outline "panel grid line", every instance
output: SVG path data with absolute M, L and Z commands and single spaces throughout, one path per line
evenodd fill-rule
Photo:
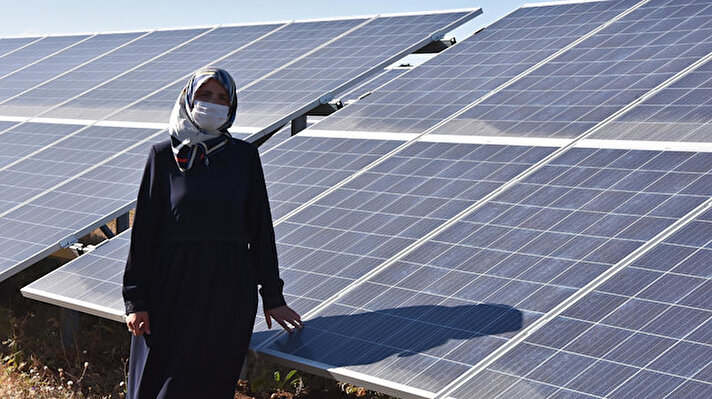
M 642 1 L 603 24 L 589 32 L 573 42 L 547 57 L 518 75 L 508 80 L 495 88 L 457 112 L 442 120 L 438 123 L 425 131 L 415 136 L 390 152 L 384 155 L 367 166 L 331 188 L 323 192 L 281 218 L 274 223 L 276 224 L 300 212 L 312 204 L 339 188 L 348 183 L 402 150 L 409 147 L 422 137 L 435 130 L 449 121 L 457 117 L 523 78 L 592 36 L 635 10 L 651 0 L 642 0 Z M 311 128 L 317 129 L 318 123 Z
M 29 117 L 29 122 L 34 118 L 39 117 L 50 112 L 71 101 L 93 90 L 103 86 L 159 58 L 200 38 L 218 28 L 217 27 L 213 27 L 201 33 L 200 33 L 186 41 L 167 50 L 133 67 L 111 78 L 106 80 L 101 83 L 86 90 L 49 108 L 30 118 Z M 0 135 L 6 132 L 3 130 Z M 25 123 L 28 121 L 20 123 Z
M 118 50 L 139 40 L 156 31 L 152 30 L 141 35 L 99 55 L 53 77 L 11 96 L 0 101 L 0 105 L 12 100 L 46 84 L 70 73 L 84 66 Z M 0 79 L 4 79 L 6 75 L 1 77 Z M 31 119 L 31 116 L 26 119 Z M 18 72 L 15 71 L 11 73 Z
M 161 130 L 146 138 L 137 142 L 122 150 L 113 154 L 109 157 L 100 162 L 97 163 L 77 174 L 68 179 L 62 181 L 24 201 L 5 211 L 0 213 L 0 218 L 4 217 L 10 213 L 28 204 L 34 200 L 43 196 L 70 182 L 79 178 L 89 172 L 96 169 L 119 156 L 124 154 L 160 135 L 165 133 L 165 130 Z
M 52 53 L 30 63 L 26 64 L 19 68 L 13 71 L 9 72 L 4 75 L 0 76 L 0 80 L 5 79 L 5 78 L 21 71 L 32 66 L 41 62 L 57 54 L 60 54 L 65 51 L 97 36 L 99 34 L 93 34 L 83 39 L 71 44 Z
M 259 140 L 266 135 L 277 130 L 287 122 L 298 116 L 303 115 L 314 107 L 332 99 L 334 92 L 345 90 L 362 81 L 380 68 L 382 68 L 396 61 L 406 55 L 432 42 L 432 36 L 428 38 L 412 44 L 410 48 L 406 48 L 402 51 L 384 60 L 378 64 L 373 66 L 348 80 L 322 94 L 319 98 L 312 102 L 294 110 L 286 116 L 261 129 L 247 138 L 247 141 L 253 142 Z M 481 14 L 482 10 L 478 8 L 473 10 L 468 14 L 462 17 L 458 20 L 448 25 L 448 27 L 454 27 L 477 15 Z
M 303 317 L 307 319 L 317 314 L 337 300 L 386 268 L 422 245 L 457 222 L 481 207 L 514 185 L 530 175 L 574 146 L 579 141 L 592 134 L 611 121 L 672 83 L 678 80 L 688 73 L 704 63 L 708 58 L 712 58 L 712 52 L 705 57 L 679 72 L 630 104 L 599 123 L 588 131 L 569 142 L 569 144 L 558 149 L 514 178 L 496 189 L 434 230 L 424 236 L 360 278 L 330 298 L 322 302 Z M 266 347 L 280 337 L 282 333 L 277 333 L 260 344 L 256 350 Z M 351 177 L 338 184 L 338 188 L 356 178 L 353 174 Z M 276 225 L 297 212 L 293 212 L 284 216 L 275 222 Z M 327 195 L 323 194 L 308 202 L 310 205 Z M 368 167 L 355 174 L 360 175 L 367 171 Z M 335 189 L 327 192 L 329 193 L 335 191 Z M 458 379 L 452 383 L 457 383 Z M 644 2 L 637 5 L 641 6 Z M 413 144 L 409 141 L 408 145 Z
M 375 20 L 379 16 L 375 16 L 370 18 L 342 33 L 336 36 L 298 57 L 286 63 L 240 88 L 241 92 L 256 84 L 266 79 L 282 70 L 312 54 L 330 44 L 350 33 L 366 25 Z
M 57 108 L 95 89 L 103 86 L 159 58 L 211 32 L 218 28 L 214 27 L 197 35 L 190 39 L 159 54 L 125 71 L 115 76 L 72 97 L 52 106 L 20 123 L 17 125 L 21 125 L 30 122 L 34 119 L 52 111 Z M 5 134 L 9 129 L 0 132 L 0 135 Z
M 35 40 L 27 43 L 15 49 L 4 54 L 0 55 L 0 58 L 2 58 L 21 50 L 36 43 L 41 41 L 46 38 L 50 36 L 46 35 L 45 35 L 40 37 L 39 37 Z
M 596 125 L 586 132 L 574 139 L 567 145 L 548 156 L 493 192 L 456 216 L 446 223 L 402 251 L 384 263 L 327 300 L 305 315 L 305 319 L 317 314 L 327 306 L 365 281 L 424 243 L 456 222 L 480 207 L 491 199 L 497 196 L 513 185 L 531 174 L 572 147 L 579 141 L 589 136 L 610 122 L 639 104 L 669 85 L 678 80 L 707 61 L 712 57 L 711 53 L 666 80 L 636 100 Z M 279 338 L 279 332 L 259 345 L 255 350 L 260 350 Z M 338 185 L 342 186 L 357 176 L 353 176 Z M 292 214 L 288 214 L 278 220 L 276 224 L 287 218 Z M 453 381 L 455 385 L 460 379 L 464 383 L 468 378 L 463 378 Z M 365 173 L 368 167 L 356 173 L 358 175 Z M 313 203 L 327 194 L 324 194 L 308 203 Z M 646 1 L 639 3 L 636 7 L 643 5 Z M 413 143 L 408 142 L 406 146 Z M 644 244 L 643 248 L 647 248 Z
M 39 114 L 35 117 L 30 118 L 12 127 L 0 132 L 0 136 L 13 128 L 30 122 L 43 114 L 61 106 L 84 94 L 112 81 L 130 72 L 143 66 L 148 63 L 213 31 L 216 27 L 202 33 L 181 44 L 162 53 L 108 80 L 54 106 Z M 0 168 L 0 172 L 51 147 L 76 135 L 89 128 L 98 124 L 101 120 L 93 121 L 88 125 L 83 127 L 72 133 L 67 135 L 19 159 Z M 115 115 L 158 92 L 168 87 L 185 79 L 189 74 L 167 84 L 137 100 L 118 109 L 101 119 L 107 119 Z M 209 65 L 218 62 L 223 59 L 228 57 L 263 38 L 267 37 L 289 25 L 285 24 L 254 40 L 205 65 Z
M 522 342 L 529 336 L 569 308 L 586 295 L 591 292 L 614 276 L 628 265 L 641 257 L 656 245 L 663 241 L 679 230 L 696 217 L 712 207 L 712 199 L 709 199 L 659 233 L 645 244 L 632 252 L 613 267 L 600 275 L 584 287 L 577 291 L 564 301 L 528 327 L 476 365 L 467 373 L 454 381 L 438 393 L 437 398 L 445 398 L 492 364 Z

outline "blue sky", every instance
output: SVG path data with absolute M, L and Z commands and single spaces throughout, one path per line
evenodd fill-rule
M 3 5 L 3 17 L 0 26 L 0 37 L 51 34 L 60 34 L 167 28 L 281 20 L 306 19 L 372 14 L 482 7 L 483 14 L 454 33 L 456 37 L 462 38 L 479 28 L 485 26 L 531 0 L 441 0 L 437 1 L 413 0 L 337 0 L 333 1 L 315 0 L 300 1 L 228 0 L 217 1 L 205 0 L 192 1 L 176 0 L 91 0 L 4 0 Z

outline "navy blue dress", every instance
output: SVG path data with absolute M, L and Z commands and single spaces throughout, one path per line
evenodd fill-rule
M 257 285 L 266 309 L 285 305 L 282 293 L 283 282 L 279 277 L 273 228 L 262 169 L 256 147 L 240 140 L 230 139 L 227 146 L 198 161 L 184 173 L 180 172 L 173 157 L 169 140 L 155 145 L 149 154 L 139 191 L 129 253 L 124 274 L 123 294 L 127 313 L 148 311 L 152 335 L 132 337 L 128 387 L 128 398 L 232 398 L 244 357 L 248 348 L 257 309 Z

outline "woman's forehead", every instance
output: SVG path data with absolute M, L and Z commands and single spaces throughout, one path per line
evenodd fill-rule
M 196 90 L 197 91 L 203 88 L 211 90 L 215 90 L 217 89 L 223 91 L 227 94 L 227 89 L 219 82 L 215 79 L 213 78 L 209 78 L 200 84 Z

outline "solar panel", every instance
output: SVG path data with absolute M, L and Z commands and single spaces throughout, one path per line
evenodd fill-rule
M 62 103 L 137 66 L 207 30 L 205 29 L 191 29 L 189 30 L 155 31 L 103 57 L 77 69 L 57 79 L 49 81 L 45 84 L 19 96 L 2 99 L 0 103 L 0 114 L 4 115 L 25 116 L 34 116 L 42 114 Z M 63 118 L 68 118 L 68 114 L 57 116 Z M 28 52 L 32 50 L 33 45 L 26 48 Z
M 285 143 L 288 139 L 292 137 L 292 127 L 290 122 L 280 130 L 272 135 L 264 142 L 258 146 L 259 152 L 262 154 L 268 151 L 273 148 Z M 307 122 L 307 128 L 315 123 L 312 119 L 314 117 L 308 117 Z M 246 134 L 245 138 L 249 137 L 249 134 Z
M 368 95 L 378 88 L 384 85 L 394 79 L 411 70 L 413 68 L 390 68 L 382 70 L 383 71 L 371 79 L 351 89 L 335 94 L 334 98 L 343 101 L 351 101 L 356 100 L 363 96 Z
M 712 190 L 705 182 L 712 172 L 709 168 L 701 171 L 691 166 L 707 154 L 591 149 L 576 148 L 563 155 L 405 256 L 335 300 L 315 317 L 340 315 L 341 324 L 322 323 L 304 335 L 283 336 L 262 351 L 302 364 L 325 363 L 329 368 L 344 367 L 366 375 L 399 376 L 394 382 L 432 392 L 437 392 L 511 338 L 512 308 L 521 312 L 521 329 L 527 326 L 672 223 L 690 209 L 709 198 Z M 319 290 L 316 276 L 303 277 L 292 270 L 302 265 L 322 269 L 331 262 L 321 257 L 307 256 L 314 251 L 290 252 L 284 245 L 294 235 L 296 245 L 306 245 L 312 235 L 293 233 L 280 240 L 283 264 L 294 265 L 285 269 L 285 279 L 294 283 L 286 288 L 292 303 L 299 305 Z M 347 315 L 373 314 L 401 314 L 400 328 L 379 332 L 349 323 L 362 318 Z M 469 306 L 474 313 L 481 304 L 501 307 L 491 323 L 469 322 L 464 309 L 460 318 L 448 318 L 452 307 Z M 416 313 L 414 317 L 402 317 L 401 308 L 431 306 L 430 312 Z M 323 343 L 340 339 L 345 343 L 331 347 Z M 276 227 L 280 237 L 284 234 L 285 223 Z M 418 331 L 431 332 L 436 324 L 436 333 L 419 336 Z M 358 354 L 347 348 L 357 342 Z M 459 397 L 478 397 L 471 391 Z M 338 274 L 338 270 L 322 272 L 327 275 Z M 415 370 L 413 361 L 423 365 Z M 345 261 L 332 264 L 344 267 Z M 350 241 L 337 239 L 335 244 Z M 416 334 L 412 341 L 405 337 Z
M 383 87 L 377 92 L 325 120 L 315 128 L 326 130 L 357 130 L 361 131 L 421 133 L 511 79 L 565 47 L 633 5 L 634 1 L 613 1 L 609 2 L 589 2 L 540 7 L 520 8 L 477 34 L 458 43 L 420 66 L 406 76 Z
M 4 121 L 0 120 L 0 134 L 6 130 L 16 125 L 17 124 L 16 122 L 8 121 Z
M 332 42 L 254 85 L 244 88 L 241 93 L 243 100 L 243 113 L 238 113 L 236 125 L 264 129 L 267 133 L 285 122 L 285 115 L 300 114 L 318 105 L 318 99 L 325 95 L 330 95 L 364 79 L 376 69 L 385 66 L 403 56 L 429 43 L 434 32 L 446 32 L 473 18 L 482 12 L 478 9 L 458 12 L 428 13 L 400 16 L 379 17 Z
M 147 149 L 142 147 L 145 151 L 134 150 L 129 154 L 116 159 L 34 202 L 33 206 L 53 206 L 55 212 L 78 211 L 89 213 L 78 223 L 67 227 L 65 234 L 89 223 L 92 217 L 97 220 L 115 209 L 129 210 L 135 199 Z M 92 261 L 84 256 L 40 280 L 29 289 L 40 298 L 63 298 L 57 303 L 118 320 L 123 313 L 123 304 L 120 294 L 125 257 L 114 258 L 114 262 L 98 265 L 99 261 L 108 257 L 107 251 L 113 253 L 115 246 L 123 247 L 127 244 L 103 245 L 91 254 L 99 256 Z M 350 173 L 369 157 L 359 162 L 356 158 L 360 151 L 372 151 L 371 157 L 376 157 L 395 147 L 396 143 L 378 143 L 374 140 L 356 140 L 348 141 L 331 139 L 294 137 L 286 149 L 276 148 L 263 154 L 262 159 L 268 183 L 273 214 L 277 218 L 281 209 L 290 207 L 290 203 L 282 204 L 280 189 L 287 186 L 280 181 L 291 173 L 307 170 L 320 181 L 334 174 L 346 171 Z M 318 167 L 314 159 L 340 158 L 352 160 L 339 166 L 336 162 L 331 167 L 325 162 Z M 305 183 L 301 183 L 304 197 L 318 189 L 323 189 L 328 186 L 314 186 L 315 182 Z M 77 285 L 95 284 L 89 292 L 73 291 Z M 89 205 L 93 208 L 103 207 L 93 213 L 83 207 Z M 282 192 L 291 202 L 297 200 Z M 271 174 L 277 176 L 276 182 L 270 179 Z M 86 260 L 90 262 L 91 267 L 84 267 Z M 113 162 L 121 166 L 112 167 Z M 296 188 L 288 188 L 294 193 Z M 128 239 L 128 232 L 123 235 Z M 71 206 L 78 203 L 79 207 Z
M 49 198 L 63 193 L 54 189 L 59 185 L 63 185 L 65 180 L 78 173 L 82 173 L 89 165 L 98 162 L 109 154 L 98 151 L 93 153 L 86 148 L 106 148 L 107 144 L 91 134 L 93 127 L 80 131 L 64 142 L 46 149 L 3 170 L 4 174 L 0 176 L 0 183 L 12 188 L 2 199 L 3 207 L 0 216 L 7 219 L 15 218 L 14 213 L 28 215 L 27 209 L 32 209 L 35 214 L 46 217 L 47 213 L 37 212 L 30 203 L 39 196 L 45 196 Z M 358 165 L 362 165 L 368 162 L 369 157 L 361 157 L 361 160 L 356 160 L 350 165 L 340 165 L 331 169 L 324 169 L 325 179 L 336 179 L 338 172 L 350 174 Z M 310 173 L 301 185 L 312 191 L 316 188 L 323 190 L 319 185 L 324 183 L 313 179 L 316 173 Z M 17 262 L 21 265 L 25 263 L 27 258 L 19 258 L 8 256 L 8 263 Z M 87 139 L 92 143 L 82 151 L 74 149 Z M 77 158 L 81 159 L 81 155 L 85 158 L 80 163 L 64 162 L 60 160 Z M 15 223 L 7 230 L 16 232 L 21 224 Z M 56 242 L 56 235 L 46 234 L 52 243 Z M 52 209 L 52 211 L 67 210 L 68 204 L 63 202 L 64 208 Z M 50 167 L 52 174 L 42 176 L 40 172 L 45 172 Z M 20 217 L 12 222 L 25 222 Z M 41 242 L 41 246 L 46 249 L 47 243 Z M 251 32 L 254 33 L 254 27 L 250 25 Z M 88 217 L 96 218 L 96 214 Z M 15 265 L 12 270 L 19 269 Z M 51 116 L 52 112 L 44 114 Z M 8 242 L 8 246 L 15 245 Z M 292 188 L 291 193 L 296 192 Z
M 130 240 L 130 229 L 103 243 L 94 251 L 83 255 L 77 259 L 46 275 L 22 289 L 22 294 L 27 297 L 43 301 L 48 301 L 56 305 L 89 313 L 121 322 L 124 314 L 124 306 L 121 291 L 121 284 L 123 271 L 128 253 Z
M 0 279 L 4 279 L 63 246 L 67 246 L 83 235 L 123 213 L 128 212 L 136 196 L 141 171 L 152 140 L 158 139 L 156 130 L 93 126 L 81 131 L 63 142 L 54 145 L 0 171 L 0 196 Z
M 78 125 L 64 125 L 37 123 L 29 123 L 19 124 L 8 122 L 0 122 L 0 168 L 6 168 L 10 163 L 15 162 L 67 135 L 82 127 Z
M 69 47 L 89 38 L 89 35 L 76 35 L 74 36 L 50 36 L 3 56 L 0 66 L 0 77 L 4 76 L 9 73 L 28 64 L 35 62 L 58 51 Z
M 59 126 L 65 129 L 64 136 L 68 136 L 69 132 L 80 132 L 29 157 L 24 158 L 0 171 L 0 184 L 3 188 L 0 209 L 0 214 L 10 208 L 59 183 L 108 158 L 115 153 L 141 139 L 141 131 L 122 128 L 67 126 Z M 41 124 L 40 129 L 48 127 Z
M 286 283 L 285 292 L 291 305 L 303 313 L 363 276 L 466 208 L 552 151 L 545 147 L 497 146 L 487 145 L 419 142 L 389 158 L 382 164 L 354 179 L 342 188 L 335 190 L 305 209 L 276 226 L 276 232 L 280 262 Z M 258 334 L 253 343 L 259 343 L 265 334 Z M 260 320 L 255 330 L 264 330 L 264 324 Z
M 712 26 L 706 28 L 712 16 L 712 4 L 693 6 L 695 0 L 672 1 L 668 0 L 652 0 L 513 84 L 453 119 L 433 130 L 433 134 L 453 134 L 499 136 L 573 138 L 585 132 L 623 107 L 712 51 Z
M 96 88 L 76 99 L 45 115 L 51 117 L 63 117 L 89 119 L 101 119 L 153 93 L 178 80 L 181 87 L 173 92 L 173 102 L 190 74 L 196 70 L 255 40 L 279 27 L 279 25 L 250 25 L 215 29 L 200 37 L 177 48 L 105 85 Z M 172 109 L 172 102 L 166 109 Z M 159 122 L 166 122 L 166 118 Z
M 709 293 L 712 288 L 709 269 L 712 216 L 709 211 L 695 219 L 565 311 L 495 362 L 461 389 L 459 397 L 468 398 L 474 393 L 483 398 L 522 396 L 523 391 L 545 395 L 549 393 L 576 394 L 582 398 L 674 397 L 678 398 L 707 397 L 712 391 L 710 334 L 712 323 L 712 304 Z
M 708 1 L 588 2 L 523 8 L 372 94 L 272 149 L 262 151 L 288 304 L 307 317 L 307 328 L 293 335 L 266 331 L 263 319 L 257 319 L 252 347 L 270 358 L 398 396 L 472 398 L 472 397 L 685 397 L 710 393 L 709 328 L 712 318 L 707 263 L 712 219 L 708 211 L 630 266 L 623 262 L 712 198 L 712 152 L 651 149 L 645 137 L 624 135 L 615 123 L 601 124 L 622 109 L 630 111 L 617 121 L 646 126 L 651 116 L 668 118 L 672 106 L 681 115 L 703 116 L 665 134 L 650 135 L 659 141 L 704 141 L 708 72 L 705 65 L 650 97 L 668 79 L 709 54 L 712 9 Z M 118 320 L 124 314 L 119 287 L 128 242 L 126 234 L 30 285 L 22 292 L 31 297 Z M 53 213 L 87 226 L 118 209 L 125 212 L 133 195 L 144 157 L 137 153 L 116 161 L 132 172 L 102 166 L 0 218 L 0 232 L 18 228 L 9 222 L 37 223 L 45 207 L 63 204 Z M 345 56 L 357 65 L 349 34 L 247 88 L 281 94 L 282 116 L 291 104 L 300 104 L 302 94 L 289 92 L 300 77 L 304 93 L 318 91 L 337 79 L 317 72 L 321 62 Z M 463 107 L 471 108 L 425 137 L 360 134 L 348 130 L 422 133 Z M 401 112 L 403 100 L 378 103 L 410 89 L 424 102 L 449 110 L 413 106 Z M 272 120 L 272 112 L 248 104 L 240 109 L 262 127 Z M 571 141 L 594 126 L 600 127 L 591 138 L 617 139 L 619 144 L 603 149 L 596 140 Z M 584 299 L 550 322 L 547 315 L 578 294 Z M 624 268 L 606 283 L 587 295 L 586 287 L 605 273 Z M 100 199 L 93 216 L 81 215 L 80 200 Z M 353 32 L 382 35 L 376 18 Z M 542 65 L 536 64 L 562 49 L 568 49 Z M 637 97 L 647 98 L 640 106 L 630 108 Z M 529 337 L 527 327 L 544 325 Z M 126 188 L 117 188 L 109 182 L 118 179 Z M 482 363 L 503 354 L 497 363 Z
M 403 142 L 392 140 L 349 139 L 317 137 L 299 135 L 293 137 L 286 143 L 262 154 L 262 160 L 273 219 L 278 220 L 305 202 L 315 197 L 395 148 Z
M 26 46 L 37 40 L 43 39 L 39 37 L 18 37 L 16 38 L 6 38 L 0 39 L 0 57 L 4 57 L 4 56 L 20 49 L 24 46 Z
M 712 66 L 712 62 L 709 62 L 695 70 L 659 93 L 636 107 L 610 124 L 606 128 L 592 135 L 589 139 L 600 140 L 633 140 L 683 142 L 702 142 L 709 143 L 712 139 Z
M 287 124 L 282 129 L 270 136 L 268 140 L 263 143 L 258 147 L 260 154 L 262 154 L 274 147 L 278 146 L 287 141 L 291 136 L 291 124 Z
M 220 60 L 217 64 L 231 72 L 236 80 L 238 89 L 271 71 L 313 49 L 315 45 L 315 39 L 327 40 L 344 32 L 363 22 L 362 18 L 340 20 L 295 22 L 285 26 L 277 25 L 271 25 L 271 34 L 265 36 L 234 53 Z M 183 87 L 186 82 L 180 81 L 147 98 L 110 118 L 110 120 L 129 121 L 163 122 L 167 120 L 178 93 Z M 227 47 L 236 49 L 250 42 L 244 39 L 240 40 L 233 39 L 223 44 L 222 53 L 210 59 L 216 59 L 228 54 Z M 215 33 L 222 32 L 224 28 L 220 28 Z M 202 59 L 203 64 L 211 60 Z
M 11 97 L 42 83 L 60 74 L 78 66 L 113 49 L 139 37 L 143 33 L 125 33 L 123 34 L 106 34 L 93 36 L 86 40 L 79 43 L 37 63 L 27 65 L 22 68 L 0 77 L 0 89 L 3 93 L 4 98 Z

